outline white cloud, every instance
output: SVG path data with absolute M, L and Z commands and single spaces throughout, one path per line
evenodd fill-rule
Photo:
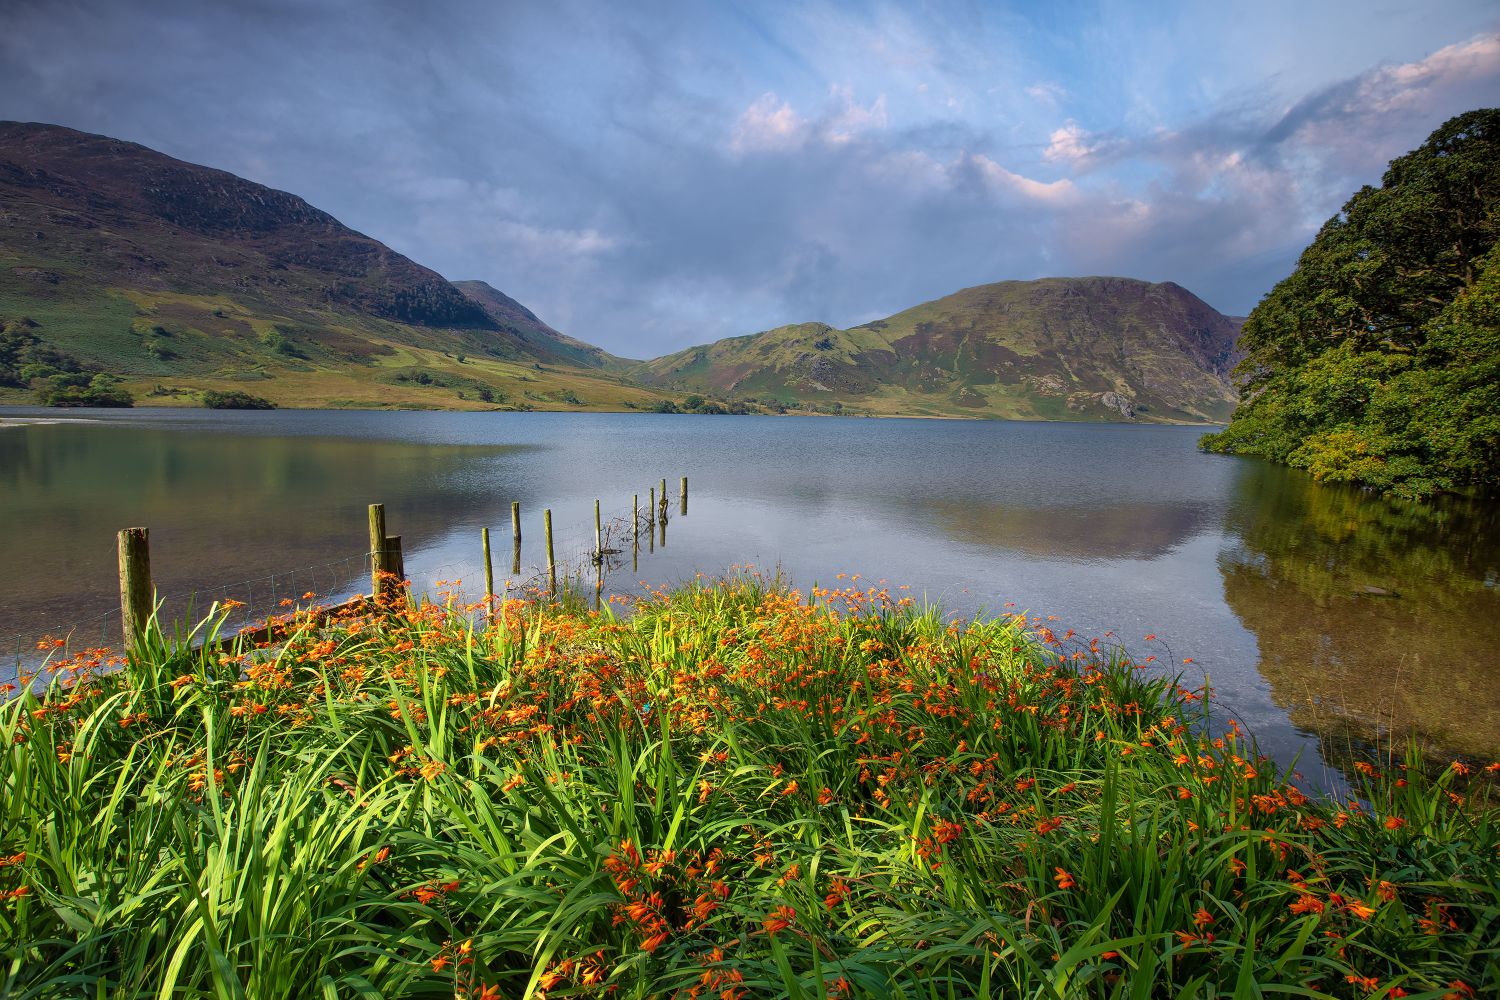
M 828 104 L 816 119 L 810 119 L 800 113 L 787 101 L 770 92 L 763 94 L 738 117 L 731 131 L 728 148 L 733 154 L 779 152 L 798 148 L 814 142 L 824 145 L 844 145 L 867 133 L 885 129 L 889 125 L 885 95 L 879 95 L 869 105 L 862 105 L 855 100 L 851 86 L 834 84 L 830 87 Z
M 1049 144 L 1043 154 L 1044 161 L 1055 163 L 1059 162 L 1067 164 L 1076 169 L 1082 166 L 1098 151 L 1099 147 L 1093 136 L 1070 119 L 1062 126 L 1052 132 L 1049 137 Z
M 582 229 L 550 228 L 506 219 L 495 226 L 495 235 L 500 239 L 517 245 L 530 255 L 569 258 L 594 256 L 621 246 L 624 241 L 591 228 Z
M 1069 95 L 1067 90 L 1058 83 L 1050 81 L 1040 81 L 1024 88 L 1024 93 L 1035 101 L 1055 110 Z
M 762 95 L 742 113 L 732 130 L 729 147 L 734 153 L 761 152 L 790 149 L 801 145 L 805 140 L 808 128 L 808 122 L 794 110 L 789 102 L 780 101 L 776 94 L 768 92 Z
M 982 154 L 969 154 L 964 161 L 976 168 L 992 190 L 1005 193 L 1015 193 L 1032 200 L 1054 204 L 1059 204 L 1073 200 L 1079 192 L 1071 180 L 1065 179 L 1049 182 L 1039 181 L 1014 172 L 1004 167 L 989 157 Z

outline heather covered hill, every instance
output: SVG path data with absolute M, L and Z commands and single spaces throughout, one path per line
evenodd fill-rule
M 646 384 L 783 401 L 839 402 L 874 412 L 984 416 L 1032 419 L 1218 421 L 1230 414 L 1237 398 L 1228 381 L 1240 320 L 1222 315 L 1179 285 L 1107 277 L 1002 282 L 970 288 L 861 326 L 842 331 L 820 323 L 798 324 L 696 347 L 634 367 L 630 372 Z
M 0 324 L 9 330 L 0 363 L 0 391 L 24 400 L 47 371 L 111 373 L 160 404 L 194 400 L 199 393 L 254 382 L 256 394 L 284 405 L 600 407 L 650 406 L 660 397 L 598 373 L 609 356 L 555 332 L 522 305 L 480 282 L 466 290 L 290 194 L 217 170 L 177 160 L 136 144 L 50 125 L 0 122 Z

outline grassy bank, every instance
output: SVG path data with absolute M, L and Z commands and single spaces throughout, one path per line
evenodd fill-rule
M 99 652 L 55 662 L 47 695 L 18 697 L 0 711 L 0 935 L 6 996 L 919 997 L 1493 996 L 1500 987 L 1500 813 L 1463 766 L 1430 775 L 1416 759 L 1365 764 L 1363 803 L 1310 801 L 1240 739 L 1202 737 L 1199 694 L 1035 622 L 1007 619 L 957 626 L 877 593 L 818 592 L 812 601 L 745 580 L 655 596 L 626 620 L 508 602 L 493 628 L 476 631 L 460 608 L 432 604 L 347 620 L 328 630 L 299 627 L 275 656 L 200 656 L 162 638 L 115 674 Z

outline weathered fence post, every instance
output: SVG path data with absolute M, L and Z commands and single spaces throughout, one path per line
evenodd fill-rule
M 490 536 L 488 527 L 483 527 L 481 532 L 484 561 L 485 577 L 485 594 L 486 610 L 488 614 L 493 611 L 494 582 L 491 552 Z
M 151 577 L 148 532 L 146 527 L 122 529 L 118 534 L 119 576 L 123 640 L 126 654 L 134 654 L 153 611 L 154 591 Z
M 370 539 L 369 552 L 371 562 L 372 598 L 379 598 L 385 585 L 381 575 L 390 572 L 387 560 L 387 552 L 385 528 L 385 513 L 383 504 L 370 504 L 368 509 L 369 519 L 369 535 Z
M 557 582 L 553 543 L 553 533 L 551 513 L 550 508 L 544 510 L 544 523 L 547 561 L 550 593 L 553 600 L 557 600 Z
M 520 515 L 520 502 L 513 501 L 511 506 L 513 533 L 513 545 L 512 574 L 518 576 L 521 571 L 521 549 L 522 539 Z
M 388 590 L 392 593 L 399 592 L 400 584 L 405 578 L 401 535 L 385 537 L 385 560 L 388 571 L 395 579 L 388 582 Z
M 680 494 L 680 513 L 685 516 L 688 512 L 688 478 L 684 475 L 681 479 Z
M 600 500 L 596 498 L 595 505 L 595 531 L 596 539 L 595 560 L 602 568 L 604 557 L 602 539 L 601 513 Z
M 660 484 L 661 488 L 660 507 L 660 520 L 665 523 L 669 504 L 668 504 L 666 480 L 663 478 Z
M 633 547 L 633 573 L 638 573 L 639 535 L 639 497 L 637 493 L 632 497 Z
M 649 531 L 648 551 L 654 553 L 656 532 L 655 519 L 655 486 L 650 488 L 648 497 L 647 520 Z

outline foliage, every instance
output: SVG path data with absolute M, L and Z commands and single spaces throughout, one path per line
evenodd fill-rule
M 1475 486 L 1488 489 L 1500 484 L 1500 155 L 1500 109 L 1486 109 L 1455 117 L 1433 133 L 1422 147 L 1390 163 L 1380 188 L 1363 187 L 1325 227 L 1302 255 L 1295 272 L 1275 287 L 1247 318 L 1240 343 L 1247 355 L 1237 370 L 1246 399 L 1224 432 L 1202 439 L 1207 450 L 1261 456 L 1307 470 L 1319 479 L 1352 482 L 1411 497 Z
M 204 407 L 215 409 L 275 409 L 275 404 L 263 398 L 241 391 L 223 391 L 210 390 L 203 393 L 202 401 Z
M 48 377 L 38 395 L 44 405 L 58 407 L 80 407 L 119 408 L 132 407 L 134 403 L 132 394 L 121 386 L 118 377 L 105 373 L 65 373 Z
M 1199 693 L 1021 617 L 958 624 L 877 591 L 814 591 L 813 600 L 749 579 L 655 595 L 626 620 L 518 600 L 495 600 L 488 628 L 478 607 L 400 601 L 348 611 L 329 625 L 307 612 L 290 616 L 276 646 L 205 654 L 153 627 L 127 663 L 94 649 L 50 663 L 51 686 L 24 689 L 0 711 L 0 991 L 8 995 L 616 997 L 832 997 L 1479 996 L 1500 990 L 1500 825 L 1480 774 L 1461 766 L 1429 774 L 1416 756 L 1362 768 L 1358 801 L 1311 801 L 1238 735 L 1207 736 Z
M 0 326 L 0 386 L 25 387 L 34 380 L 66 372 L 78 372 L 82 368 L 76 359 L 43 340 L 35 331 L 39 325 L 27 316 L 4 321 Z

